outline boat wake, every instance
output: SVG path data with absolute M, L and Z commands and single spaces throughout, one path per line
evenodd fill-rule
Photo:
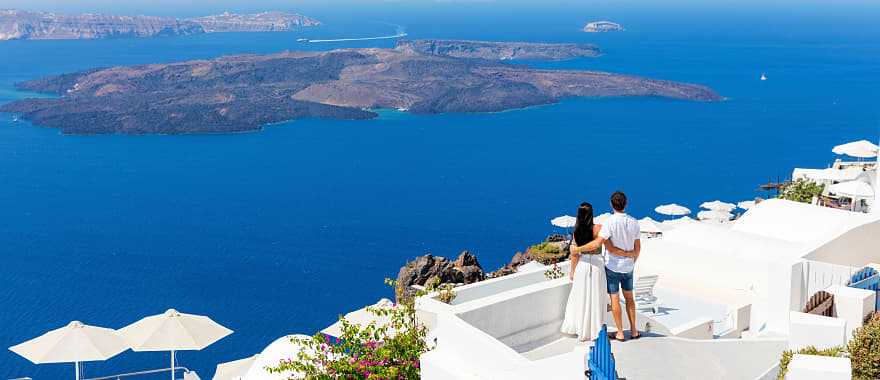
M 402 38 L 408 35 L 405 33 L 399 33 L 399 34 L 387 36 L 370 37 L 358 38 L 352 38 L 330 39 L 310 39 L 303 42 L 315 43 L 338 42 L 358 41 L 377 40 L 389 39 Z
M 301 41 L 299 42 L 317 43 L 340 42 L 361 41 L 393 39 L 406 37 L 407 35 L 404 28 L 398 25 L 390 24 L 396 26 L 396 34 L 392 35 L 372 37 L 352 38 L 324 39 L 301 39 L 297 41 Z

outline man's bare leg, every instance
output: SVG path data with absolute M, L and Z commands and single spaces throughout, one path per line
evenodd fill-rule
M 624 289 L 623 293 L 626 305 L 626 308 L 631 330 L 631 336 L 634 338 L 639 336 L 638 327 L 636 323 L 636 309 L 632 291 L 625 291 Z M 619 302 L 618 304 L 618 310 L 619 308 Z
M 616 339 L 620 340 L 624 340 L 624 329 L 622 323 L 622 312 L 620 302 L 620 297 L 618 292 L 613 294 L 609 294 L 611 302 L 612 315 L 616 325 L 617 329 L 615 336 Z

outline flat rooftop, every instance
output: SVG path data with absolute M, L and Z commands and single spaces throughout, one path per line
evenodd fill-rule
M 618 374 L 628 380 L 653 379 L 706 379 L 706 374 L 711 373 L 713 379 L 732 380 L 754 380 L 763 374 L 777 363 L 782 353 L 787 347 L 787 340 L 780 339 L 695 340 L 646 334 L 641 339 L 622 342 L 612 340 L 612 348 L 617 364 Z M 575 351 L 587 352 L 592 342 L 581 342 L 572 337 L 561 337 L 559 340 L 523 354 L 527 358 L 534 361 L 551 360 Z M 677 364 L 670 367 L 669 363 Z

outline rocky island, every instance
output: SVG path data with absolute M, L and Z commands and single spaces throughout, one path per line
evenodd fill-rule
M 595 33 L 603 32 L 624 31 L 625 29 L 619 24 L 609 21 L 595 21 L 587 23 L 583 29 L 584 32 Z
M 563 60 L 581 57 L 594 57 L 600 54 L 599 48 L 595 45 L 589 44 L 563 44 L 512 42 L 466 41 L 460 40 L 400 40 L 397 44 L 397 48 L 423 54 L 460 58 L 470 58 L 496 60 Z
M 69 15 L 41 12 L 32 12 L 16 10 L 0 10 L 0 41 L 20 39 L 89 39 L 135 37 L 174 36 L 221 32 L 288 31 L 298 28 L 320 25 L 319 21 L 302 15 L 277 12 L 269 12 L 243 15 L 227 13 L 191 19 L 179 19 L 164 17 L 142 16 L 124 16 L 91 14 Z
M 344 49 L 322 52 L 286 52 L 268 55 L 244 55 L 175 63 L 112 67 L 43 78 L 16 84 L 19 89 L 58 94 L 58 98 L 24 99 L 0 106 L 0 112 L 15 113 L 37 125 L 56 128 L 67 134 L 95 134 L 110 133 L 143 134 L 218 133 L 256 130 L 267 124 L 310 117 L 344 119 L 362 119 L 376 117 L 370 109 L 393 108 L 424 114 L 459 112 L 493 112 L 557 102 L 569 97 L 648 96 L 700 101 L 715 101 L 723 98 L 705 86 L 594 71 L 544 70 L 487 59 L 472 59 L 421 53 L 405 46 L 397 48 Z

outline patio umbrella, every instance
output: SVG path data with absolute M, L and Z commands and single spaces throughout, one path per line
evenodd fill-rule
M 564 228 L 573 228 L 576 222 L 576 218 L 572 216 L 567 215 L 563 215 L 552 219 L 551 224 L 557 227 Z
M 303 348 L 294 340 L 309 340 L 313 338 L 305 335 L 288 335 L 277 339 L 268 346 L 261 352 L 245 374 L 244 379 L 251 380 L 286 380 L 292 378 L 298 374 L 289 371 L 282 373 L 271 373 L 266 370 L 267 367 L 276 367 L 282 360 L 295 359 Z
M 737 207 L 744 210 L 748 210 L 754 207 L 756 203 L 755 201 L 744 201 L 737 203 Z
M 144 318 L 119 330 L 119 332 L 133 351 L 171 351 L 171 370 L 172 380 L 174 379 L 175 357 L 175 351 L 190 350 L 200 350 L 229 335 L 233 331 L 216 323 L 208 317 L 181 313 L 173 309 L 169 309 L 165 313 Z
M 699 220 L 717 220 L 722 221 L 729 220 L 734 216 L 730 212 L 722 210 L 708 210 L 704 211 L 700 211 L 697 216 Z
M 80 379 L 81 370 L 80 363 L 90 361 L 103 361 L 115 356 L 129 348 L 123 339 L 115 330 L 86 325 L 78 321 L 73 321 L 66 326 L 48 332 L 40 336 L 9 348 L 13 352 L 27 359 L 35 364 L 60 363 L 75 363 L 75 379 Z
M 719 200 L 714 200 L 716 201 L 706 202 L 702 203 L 700 207 L 706 209 L 716 211 L 726 211 L 728 212 L 736 208 L 735 204 L 723 202 Z
M 368 310 L 369 308 L 378 309 L 387 309 L 393 307 L 394 303 L 388 299 L 383 298 L 375 304 L 349 313 L 344 316 L 345 320 L 351 324 L 362 326 L 366 326 L 375 322 L 377 326 L 391 323 L 389 316 L 379 316 Z M 338 321 L 322 330 L 321 333 L 336 338 L 341 338 L 342 334 L 342 322 Z
M 224 363 L 218 364 L 213 378 L 211 380 L 243 380 L 245 375 L 252 366 L 259 356 L 259 354 L 246 358 Z
M 685 216 L 680 218 L 671 220 L 663 221 L 662 224 L 663 226 L 668 228 L 668 229 L 672 228 L 676 228 L 684 225 L 692 223 L 696 223 L 697 221 L 687 216 Z
M 595 217 L 594 219 L 594 223 L 597 224 L 603 224 L 612 214 L 606 212 Z
M 870 198 L 874 196 L 874 189 L 867 183 L 860 181 L 850 181 L 848 182 L 844 182 L 832 185 L 827 188 L 828 192 L 853 198 Z
M 665 230 L 658 222 L 649 217 L 646 217 L 639 220 L 639 225 L 641 233 L 661 233 Z
M 690 214 L 692 212 L 687 208 L 674 203 L 672 204 L 668 204 L 659 206 L 655 208 L 656 212 L 663 215 L 674 216 L 681 216 Z
M 866 158 L 877 157 L 878 153 L 878 146 L 866 140 L 860 140 L 836 146 L 832 150 L 833 153 L 840 155 L 845 155 L 858 158 Z

